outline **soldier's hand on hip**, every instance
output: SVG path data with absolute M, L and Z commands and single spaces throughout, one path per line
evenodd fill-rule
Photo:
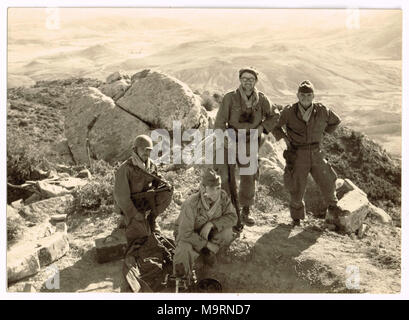
M 260 137 L 264 131 L 264 127 L 260 124 L 257 128 L 258 132 L 258 136 Z
M 209 234 L 211 230 L 214 226 L 213 223 L 211 223 L 210 221 L 206 223 L 202 228 L 200 232 L 200 236 L 204 238 L 204 239 L 208 239 Z

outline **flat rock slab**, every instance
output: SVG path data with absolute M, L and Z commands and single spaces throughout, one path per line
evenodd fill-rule
M 75 188 L 76 187 L 80 187 L 85 185 L 89 182 L 88 181 L 79 177 L 70 177 L 68 178 L 63 180 L 59 180 L 58 183 L 58 185 L 66 189 L 70 190 Z
M 24 250 L 14 250 L 7 253 L 7 274 L 8 282 L 14 282 L 32 275 L 36 274 L 40 269 L 40 264 L 37 253 L 33 247 L 31 247 Z
M 42 246 L 38 250 L 38 257 L 41 267 L 46 266 L 65 255 L 69 250 L 69 245 L 68 238 L 66 234 L 61 232 L 58 232 L 48 237 L 40 240 L 38 244 Z
M 56 232 L 48 237 L 34 241 L 19 244 L 18 246 L 15 246 L 7 252 L 7 275 L 9 283 L 14 282 L 37 273 L 41 268 L 50 264 L 65 255 L 69 250 L 69 244 L 67 235 L 62 232 Z
M 71 192 L 65 188 L 65 187 L 43 181 L 38 181 L 36 184 L 36 188 L 38 189 L 40 193 L 43 198 L 49 198 L 62 196 Z
M 67 208 L 71 206 L 74 199 L 72 195 L 63 195 L 65 196 L 51 198 L 36 202 L 26 206 L 24 206 L 21 210 L 24 216 L 35 218 L 38 221 L 45 220 L 49 217 L 58 214 L 65 214 Z

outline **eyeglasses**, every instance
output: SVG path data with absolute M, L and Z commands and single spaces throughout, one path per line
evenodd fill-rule
M 254 82 L 255 80 L 255 78 L 253 78 L 241 77 L 241 81 L 242 80 L 246 82 Z

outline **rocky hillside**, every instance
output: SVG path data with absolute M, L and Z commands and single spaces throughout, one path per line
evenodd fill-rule
M 149 129 L 167 125 L 168 117 L 184 118 L 186 128 L 200 127 L 212 119 L 201 106 L 208 103 L 209 92 L 200 100 L 186 85 L 171 77 L 149 71 L 134 77 L 111 78 L 104 82 L 91 79 L 74 78 L 65 80 L 42 81 L 29 88 L 20 87 L 8 90 L 7 153 L 7 181 L 14 185 L 27 184 L 38 187 L 40 179 L 66 175 L 76 176 L 87 167 L 92 175 L 81 188 L 70 188 L 72 202 L 63 204 L 67 220 L 68 231 L 64 241 L 64 255 L 55 262 L 61 272 L 61 292 L 119 291 L 121 261 L 101 265 L 96 262 L 94 242 L 96 238 L 106 236 L 117 227 L 118 218 L 113 212 L 112 183 L 117 160 L 96 142 L 105 137 L 103 130 L 113 123 L 101 116 L 90 117 L 88 110 L 109 113 L 116 122 L 116 116 L 137 118 Z M 368 195 L 370 201 L 384 208 L 395 219 L 392 224 L 381 224 L 373 213 L 365 216 L 366 231 L 342 235 L 325 225 L 324 221 L 315 217 L 316 209 L 319 205 L 319 197 L 313 184 L 309 184 L 307 208 L 310 212 L 301 230 L 291 230 L 288 225 L 290 220 L 287 206 L 288 196 L 283 187 L 281 176 L 283 165 L 282 153 L 283 145 L 274 141 L 273 136 L 268 136 L 261 152 L 261 174 L 254 212 L 257 224 L 245 230 L 221 259 L 221 264 L 210 272 L 222 281 L 226 292 L 351 292 L 345 285 L 345 268 L 351 265 L 359 266 L 361 273 L 361 286 L 358 292 L 400 292 L 400 164 L 393 160 L 380 146 L 358 133 L 342 126 L 333 137 L 327 135 L 324 145 L 330 161 L 341 178 L 349 178 Z M 160 224 L 165 234 L 170 236 L 183 199 L 198 189 L 199 168 L 183 166 L 161 166 L 160 171 L 175 187 L 174 201 L 160 218 Z M 48 204 L 41 204 L 44 199 L 36 199 L 33 206 L 32 192 L 8 186 L 8 204 L 22 198 L 23 202 L 13 203 L 18 212 L 8 223 L 8 244 L 13 246 L 24 240 L 25 232 L 34 226 L 32 217 L 43 212 Z M 166 90 L 177 90 L 181 107 L 159 115 L 157 119 L 164 123 L 154 124 L 150 113 L 139 113 L 139 108 L 146 103 L 140 89 L 153 86 L 152 82 L 161 85 L 162 101 L 167 101 Z M 9 291 L 19 291 L 29 282 L 36 291 L 49 291 L 45 285 L 47 277 L 46 269 L 39 269 L 31 277 L 20 282 L 10 281 Z M 84 142 L 89 137 L 91 149 L 90 157 L 83 158 Z M 196 113 L 185 113 L 184 105 L 196 107 Z M 124 135 L 133 131 L 132 127 L 118 133 Z M 66 131 L 79 133 L 72 139 Z M 237 264 L 244 264 L 244 268 L 237 268 Z M 149 112 L 156 112 L 153 105 Z M 31 218 L 24 214 L 30 211 Z M 89 275 L 90 268 L 95 271 Z

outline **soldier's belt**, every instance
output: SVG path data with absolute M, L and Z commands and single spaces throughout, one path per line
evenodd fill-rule
M 300 145 L 297 145 L 291 144 L 291 147 L 296 150 L 301 149 L 301 150 L 308 149 L 318 149 L 320 148 L 320 144 L 317 142 L 313 143 Z

